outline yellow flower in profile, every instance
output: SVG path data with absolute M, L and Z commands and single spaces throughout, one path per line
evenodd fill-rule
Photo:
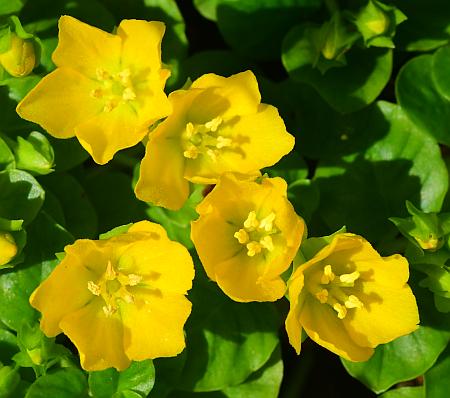
M 312 340 L 340 356 L 351 361 L 365 361 L 369 359 L 377 345 L 386 343 L 415 330 L 419 321 L 418 309 L 415 298 L 407 283 L 409 272 L 407 259 L 398 254 L 382 258 L 364 238 L 350 233 L 339 233 L 334 236 L 330 244 L 326 245 L 309 260 L 296 269 L 288 282 L 289 286 L 290 310 L 286 320 L 286 328 L 291 345 L 300 353 L 302 328 Z
M 123 20 L 117 29 L 117 34 L 110 34 L 81 22 L 71 16 L 62 16 L 59 21 L 59 43 L 51 58 L 58 68 L 42 79 L 18 105 L 17 112 L 23 118 L 39 124 L 53 136 L 59 138 L 68 138 L 76 136 L 81 144 L 99 164 L 107 163 L 117 151 L 134 145 L 144 138 L 151 124 L 170 113 L 171 107 L 163 89 L 170 72 L 161 67 L 161 42 L 165 28 L 163 23 L 138 20 Z
M 250 70 L 227 78 L 212 74 L 206 74 L 194 81 L 188 90 L 179 90 L 168 95 L 173 107 L 173 113 L 159 125 L 151 134 L 146 148 L 146 154 L 141 164 L 139 180 L 136 187 L 136 194 L 139 199 L 175 210 L 181 208 L 189 194 L 189 182 L 204 184 L 214 184 L 223 173 L 230 172 L 256 175 L 260 169 L 274 164 L 291 151 L 294 145 L 294 137 L 287 133 L 284 123 L 275 107 L 262 103 L 256 78 Z
M 286 285 L 280 275 L 288 269 L 299 248 L 305 229 L 305 223 L 296 213 L 286 196 L 287 184 L 282 178 L 262 178 L 260 182 L 240 180 L 229 173 L 220 178 L 218 184 L 198 206 L 196 210 L 200 215 L 199 219 L 192 222 L 191 237 L 204 268 L 209 278 L 217 282 L 220 288 L 233 300 L 242 302 L 257 301 L 274 301 L 285 295 Z
M 17 255 L 18 249 L 14 239 L 12 235 L 8 232 L 0 231 L 0 266 L 6 265 Z
M 194 271 L 193 262 L 187 250 L 181 244 L 169 240 L 164 229 L 158 225 L 145 220 L 132 225 L 126 233 L 104 240 L 79 240 L 65 248 L 66 256 L 50 275 L 33 293 L 30 299 L 31 305 L 42 313 L 41 328 L 47 336 L 52 337 L 64 332 L 79 350 L 82 368 L 91 371 L 113 367 L 120 371 L 127 368 L 132 360 L 139 361 L 150 358 L 174 356 L 181 352 L 185 346 L 183 327 L 191 311 L 191 304 L 184 295 L 191 288 Z

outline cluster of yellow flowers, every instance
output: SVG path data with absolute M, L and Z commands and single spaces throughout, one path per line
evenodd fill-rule
M 118 150 L 132 146 L 148 136 L 146 153 L 141 165 L 136 195 L 139 199 L 174 210 L 181 208 L 189 195 L 189 183 L 214 184 L 214 188 L 197 207 L 199 218 L 192 223 L 191 237 L 207 275 L 232 299 L 241 302 L 278 300 L 287 293 L 291 304 L 285 326 L 291 343 L 299 353 L 303 330 L 316 342 L 343 357 L 355 361 L 368 360 L 376 346 L 415 330 L 419 321 L 416 301 L 407 283 L 409 273 L 407 260 L 399 255 L 382 258 L 363 237 L 348 233 L 338 233 L 294 270 L 287 283 L 284 277 L 306 237 L 306 226 L 287 198 L 287 184 L 283 179 L 261 176 L 260 170 L 277 162 L 293 149 L 294 143 L 275 107 L 262 103 L 255 75 L 250 70 L 227 78 L 211 74 L 203 75 L 188 88 L 174 91 L 167 98 L 163 90 L 169 73 L 161 64 L 161 44 L 164 28 L 163 23 L 134 20 L 122 20 L 115 35 L 107 33 L 64 15 L 60 20 L 59 44 L 52 57 L 57 69 L 45 77 L 18 105 L 17 111 L 23 118 L 38 123 L 52 135 L 61 138 L 76 137 L 97 163 L 107 163 Z M 34 292 L 29 302 L 42 313 L 41 328 L 49 337 L 64 332 L 78 347 L 83 369 L 98 370 L 113 366 L 121 371 L 133 360 L 177 355 L 185 346 L 183 328 L 192 308 L 185 295 L 191 286 L 195 271 L 189 252 L 180 244 L 169 240 L 163 228 L 146 220 L 135 224 L 125 233 L 103 240 L 79 240 L 65 248 L 65 257 L 46 280 Z M 149 133 L 150 127 L 163 118 L 161 122 Z

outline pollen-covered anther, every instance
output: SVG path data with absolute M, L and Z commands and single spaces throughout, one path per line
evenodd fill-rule
M 230 147 L 232 145 L 232 141 L 230 138 L 226 138 L 222 136 L 218 136 L 217 139 L 216 148 L 221 149 L 226 147 Z
M 260 243 L 252 241 L 252 242 L 247 243 L 246 247 L 247 249 L 247 255 L 251 257 L 252 257 L 261 252 L 262 248 L 262 246 Z
M 361 274 L 357 271 L 355 271 L 349 274 L 343 274 L 339 276 L 339 280 L 344 283 L 353 285 L 356 280 L 359 279 L 360 275 Z
M 193 145 L 191 145 L 188 149 L 183 152 L 184 157 L 191 159 L 195 159 L 198 157 L 199 153 L 199 151 L 197 147 Z
M 126 87 L 128 88 L 125 88 L 122 94 L 122 96 L 123 100 L 128 101 L 128 100 L 132 100 L 136 99 L 136 95 L 132 88 L 130 87 Z
M 234 233 L 234 237 L 237 239 L 240 244 L 246 244 L 249 240 L 249 236 L 246 230 L 241 228 L 240 230 Z
M 337 313 L 338 318 L 340 319 L 344 319 L 347 314 L 347 308 L 343 305 L 339 303 L 335 303 L 333 306 L 333 308 Z
M 206 152 L 206 154 L 210 157 L 213 162 L 217 161 L 217 153 L 216 151 L 212 149 L 208 149 Z
M 131 286 L 135 286 L 139 284 L 142 280 L 143 279 L 142 276 L 134 274 L 129 274 L 128 277 L 128 285 Z
M 319 303 L 325 304 L 328 300 L 329 295 L 328 291 L 329 290 L 323 289 L 316 293 L 315 292 L 315 297 L 321 302 Z
M 90 97 L 98 98 L 102 98 L 103 96 L 103 90 L 100 88 L 95 88 L 97 89 L 93 89 L 90 94 L 92 96 Z
M 324 268 L 323 273 L 321 277 L 321 284 L 328 284 L 335 279 L 335 274 L 333 273 L 331 265 L 326 265 Z
M 103 112 L 107 112 L 106 113 L 110 112 L 117 106 L 117 102 L 114 100 L 110 100 L 106 102 L 103 108 Z
M 100 296 L 101 292 L 101 290 L 100 286 L 99 286 L 92 281 L 88 281 L 87 287 L 88 289 L 92 294 L 96 296 Z
M 107 317 L 112 316 L 117 310 L 117 308 L 110 304 L 108 304 L 102 307 L 103 311 Z
M 216 132 L 223 120 L 221 117 L 217 117 L 209 121 L 204 124 L 205 128 L 212 132 Z
M 257 218 L 256 213 L 255 211 L 251 211 L 248 215 L 246 220 L 244 222 L 244 227 L 249 231 L 251 231 L 259 227 L 259 222 Z
M 259 228 L 263 229 L 267 232 L 268 232 L 272 231 L 273 227 L 273 222 L 275 219 L 275 213 L 271 212 L 271 213 L 260 221 Z
M 96 75 L 97 79 L 101 81 L 109 79 L 111 77 L 109 73 L 103 69 L 101 68 L 97 68 L 96 71 Z
M 130 69 L 127 68 L 118 73 L 119 80 L 120 80 L 122 84 L 127 85 L 130 81 L 131 73 Z
M 346 308 L 361 308 L 363 307 L 363 303 L 354 295 L 350 295 L 344 304 Z
M 269 251 L 273 251 L 274 247 L 272 239 L 272 237 L 268 235 L 267 235 L 262 238 L 261 238 L 259 242 L 263 248 L 267 249 Z

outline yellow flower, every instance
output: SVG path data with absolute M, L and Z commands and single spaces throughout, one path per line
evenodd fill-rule
M 15 33 L 11 33 L 11 47 L 5 52 L 0 54 L 0 63 L 11 76 L 20 77 L 28 75 L 33 69 L 36 63 L 33 43 L 29 40 L 25 40 L 19 37 Z
M 66 256 L 50 275 L 33 293 L 30 299 L 30 304 L 42 313 L 41 328 L 46 335 L 51 337 L 63 332 L 70 338 L 79 351 L 82 368 L 91 371 L 113 367 L 119 370 L 127 368 L 132 360 L 139 361 L 150 358 L 174 356 L 181 352 L 185 346 L 183 327 L 191 311 L 191 305 L 184 295 L 191 288 L 194 271 L 192 260 L 188 252 L 181 244 L 169 240 L 164 229 L 159 225 L 143 220 L 131 226 L 127 233 L 104 240 L 79 240 L 65 248 Z
M 342 357 L 352 361 L 366 361 L 373 353 L 377 345 L 386 343 L 415 330 L 419 321 L 418 309 L 415 298 L 407 283 L 409 272 L 407 259 L 398 254 L 387 257 L 381 257 L 364 238 L 350 233 L 341 233 L 336 235 L 330 243 L 324 247 L 311 259 L 298 267 L 294 272 L 289 282 L 290 311 L 286 320 L 286 327 L 290 343 L 300 353 L 302 327 L 312 340 Z
M 7 265 L 16 255 L 18 250 L 14 239 L 12 235 L 8 232 L 0 231 L 0 266 Z
M 179 90 L 168 95 L 173 107 L 173 113 L 152 132 L 147 143 L 146 154 L 141 164 L 140 177 L 136 187 L 136 194 L 139 199 L 175 210 L 181 208 L 189 194 L 189 181 L 202 184 L 212 184 L 217 182 L 219 176 L 227 172 L 233 172 L 245 174 L 256 174 L 261 168 L 275 164 L 283 156 L 292 150 L 295 140 L 286 130 L 284 123 L 275 107 L 261 103 L 261 99 L 256 78 L 250 70 L 227 78 L 212 74 L 207 74 L 194 81 L 188 90 Z
M 243 302 L 256 301 L 274 301 L 282 297 L 286 290 L 286 285 L 280 275 L 288 269 L 298 249 L 305 230 L 305 223 L 295 212 L 291 204 L 286 198 L 287 184 L 282 178 L 263 178 L 261 182 L 241 181 L 230 174 L 223 175 L 214 189 L 195 209 L 200 215 L 199 219 L 192 223 L 191 236 L 205 270 L 210 279 L 217 282 L 221 289 L 234 300 Z
M 160 47 L 165 28 L 163 23 L 137 20 L 123 20 L 114 35 L 85 24 L 70 16 L 61 16 L 59 23 L 59 43 L 52 57 L 57 69 L 42 79 L 39 83 L 18 105 L 17 112 L 22 118 L 38 123 L 52 135 L 58 138 L 69 138 L 75 136 L 98 164 L 107 163 L 117 151 L 134 145 L 144 138 L 151 124 L 170 113 L 171 106 L 163 90 L 166 80 L 170 73 L 161 67 L 161 51 Z

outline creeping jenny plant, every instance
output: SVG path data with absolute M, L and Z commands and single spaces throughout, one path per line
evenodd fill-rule
M 206 272 L 210 279 L 217 282 L 221 289 L 234 300 L 243 302 L 254 301 L 274 301 L 285 295 L 286 285 L 280 275 L 289 268 L 306 230 L 304 221 L 295 212 L 286 195 L 287 183 L 281 178 L 263 178 L 259 181 L 240 180 L 229 173 L 220 178 L 218 185 L 197 207 L 197 211 L 200 215 L 199 219 L 192 223 L 191 236 Z
M 63 333 L 69 337 L 78 349 L 82 367 L 90 371 L 114 367 L 119 370 L 127 368 L 133 359 L 139 361 L 150 358 L 174 356 L 181 352 L 185 345 L 183 326 L 191 311 L 191 305 L 184 295 L 191 288 L 194 271 L 192 260 L 188 252 L 181 244 L 169 240 L 164 229 L 158 225 L 145 220 L 131 226 L 125 234 L 103 240 L 79 240 L 65 248 L 66 256 L 45 281 L 35 290 L 30 299 L 30 304 L 42 313 L 41 328 L 46 335 L 50 337 Z
M 162 68 L 161 59 L 161 42 L 165 28 L 163 23 L 137 20 L 123 20 L 114 35 L 85 24 L 70 16 L 62 16 L 59 22 L 59 39 L 58 46 L 52 56 L 53 62 L 59 67 L 40 81 L 18 105 L 17 112 L 22 118 L 38 123 L 52 135 L 58 138 L 76 137 L 97 163 L 102 164 L 107 163 L 118 150 L 133 146 L 145 137 L 151 124 L 170 113 L 171 107 L 163 90 L 166 80 L 170 74 L 168 70 Z
M 299 354 L 300 350 L 302 328 L 311 339 L 342 357 L 354 361 L 367 361 L 371 356 L 376 346 L 392 341 L 396 338 L 410 333 L 418 327 L 419 315 L 415 298 L 407 283 L 409 274 L 408 261 L 402 256 L 398 254 L 382 258 L 363 237 L 349 233 L 339 233 L 333 239 L 330 244 L 326 245 L 311 258 L 295 270 L 289 281 L 290 310 L 285 323 L 290 342 Z
M 291 151 L 294 145 L 294 137 L 287 133 L 284 123 L 275 107 L 261 103 L 261 98 L 256 78 L 250 70 L 226 78 L 213 74 L 206 74 L 194 81 L 188 90 L 179 90 L 168 95 L 173 107 L 173 113 L 151 133 L 146 149 L 146 154 L 141 164 L 139 180 L 136 187 L 137 198 L 171 209 L 179 209 L 189 196 L 189 181 L 202 184 L 214 184 L 224 172 L 236 172 L 246 174 L 257 174 L 260 169 L 274 164 Z M 166 163 L 170 158 L 170 168 Z

